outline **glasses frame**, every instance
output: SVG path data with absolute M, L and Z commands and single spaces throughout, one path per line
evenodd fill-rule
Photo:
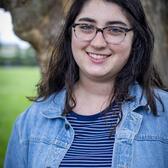
M 96 26 L 92 25 L 92 26 L 93 26 L 97 29 L 96 30 L 95 34 L 92 39 L 88 40 L 81 40 L 84 41 L 88 41 L 89 42 L 93 40 L 96 36 L 98 32 L 101 32 L 105 41 L 108 43 L 116 45 L 118 45 L 123 42 L 125 38 L 127 34 L 127 33 L 134 30 L 134 28 L 129 28 L 118 26 L 114 26 L 117 27 L 123 30 L 125 34 L 122 40 L 118 43 L 111 43 L 107 41 L 104 35 L 104 30 L 108 28 L 108 27 L 112 27 L 111 26 L 107 26 L 102 28 L 99 28 Z M 73 29 L 75 34 L 76 38 L 78 38 L 75 32 L 75 30 L 76 26 L 81 25 L 90 25 L 92 24 L 77 23 L 74 23 L 72 26 Z

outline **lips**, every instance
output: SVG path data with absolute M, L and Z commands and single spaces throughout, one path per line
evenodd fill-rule
M 98 53 L 87 52 L 87 53 L 90 58 L 92 62 L 97 63 L 103 63 L 106 59 L 107 58 L 111 55 L 110 54 L 106 54 Z
M 95 58 L 96 59 L 100 59 L 105 58 L 110 56 L 110 54 L 103 54 L 97 53 L 87 52 L 87 54 L 91 57 Z

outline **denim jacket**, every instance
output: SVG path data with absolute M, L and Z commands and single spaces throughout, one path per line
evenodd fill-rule
M 8 146 L 4 167 L 7 168 L 58 168 L 61 162 L 72 143 L 74 138 L 74 131 L 67 119 L 61 115 L 64 107 L 66 90 L 60 92 L 51 96 L 45 101 L 33 103 L 28 109 L 17 118 Z M 122 106 L 123 118 L 116 130 L 116 134 L 113 152 L 112 164 L 112 168 L 168 168 L 168 93 L 159 89 L 155 90 L 156 95 L 158 95 L 164 104 L 164 109 L 159 101 L 156 99 L 157 109 L 159 116 L 155 117 L 151 112 L 146 100 L 145 96 L 142 96 L 142 89 L 137 83 L 131 87 L 130 92 L 135 98 L 130 101 L 123 102 Z

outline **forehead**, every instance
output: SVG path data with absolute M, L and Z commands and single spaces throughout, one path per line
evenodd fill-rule
M 113 21 L 119 21 L 124 23 L 128 25 L 130 25 L 130 23 L 126 15 L 126 12 L 118 5 L 116 3 L 104 1 L 105 0 L 88 0 L 83 7 L 81 11 L 78 16 L 77 15 L 76 21 L 78 21 L 82 18 L 90 18 L 94 20 L 96 24 L 104 25 L 108 22 Z

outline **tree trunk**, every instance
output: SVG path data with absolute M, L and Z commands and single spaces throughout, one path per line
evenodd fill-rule
M 47 62 L 52 50 L 52 45 L 56 38 L 61 28 L 63 21 L 64 16 L 70 2 L 67 0 L 61 1 L 63 0 L 34 0 L 0 0 L 0 7 L 3 8 L 11 13 L 13 25 L 14 27 L 14 31 L 18 37 L 30 43 L 37 53 L 37 59 L 40 66 L 42 72 L 45 72 Z
M 62 25 L 64 16 L 72 0 L 46 0 L 48 1 L 40 0 L 0 0 L 0 7 L 1 7 L 7 10 L 11 13 L 15 33 L 22 39 L 29 42 L 35 49 L 37 53 L 37 58 L 39 62 L 42 72 L 45 72 L 47 61 L 51 53 L 52 47 L 51 43 L 56 39 Z M 154 31 L 156 42 L 154 53 L 154 58 L 155 63 L 158 67 L 160 72 L 163 79 L 168 86 L 168 55 L 167 57 L 168 49 L 168 9 L 167 11 L 168 5 L 168 0 L 142 0 L 142 2 L 150 22 Z
M 168 9 L 168 1 L 166 0 L 142 0 L 143 5 L 147 14 L 148 20 L 149 20 L 153 30 L 155 37 L 155 42 L 154 57 L 154 61 L 158 68 L 160 72 L 162 78 L 165 82 L 168 87 Z

